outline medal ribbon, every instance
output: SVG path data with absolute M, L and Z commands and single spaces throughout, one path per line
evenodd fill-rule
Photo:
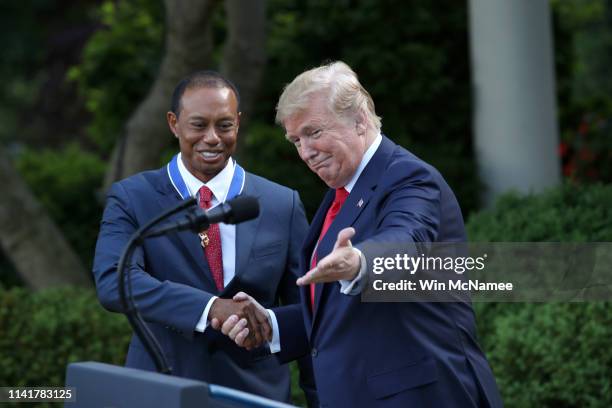
M 167 166 L 168 175 L 172 184 L 182 199 L 190 197 L 189 191 L 180 173 L 178 165 L 178 154 L 171 159 Z M 230 200 L 234 198 L 241 193 L 244 187 L 245 177 L 245 172 L 241 166 L 234 161 L 234 172 L 227 195 L 222 201 L 223 202 Z

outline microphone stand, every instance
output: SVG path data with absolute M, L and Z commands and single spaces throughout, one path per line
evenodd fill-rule
M 118 277 L 119 298 L 127 318 L 134 332 L 142 342 L 146 350 L 153 360 L 158 372 L 166 374 L 171 374 L 171 370 L 163 354 L 161 347 L 153 334 L 145 323 L 137 308 L 132 293 L 132 287 L 130 277 L 130 268 L 128 267 L 126 273 L 126 265 L 131 258 L 136 247 L 142 244 L 146 235 L 147 230 L 164 219 L 196 204 L 196 200 L 192 197 L 181 202 L 158 216 L 140 228 L 133 234 L 120 258 L 117 269 Z M 125 281 L 127 278 L 128 294 L 126 295 Z

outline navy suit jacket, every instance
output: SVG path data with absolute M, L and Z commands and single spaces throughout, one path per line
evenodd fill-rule
M 315 312 L 311 313 L 309 287 L 301 290 L 301 304 L 276 309 L 281 343 L 280 361 L 287 361 L 311 352 L 319 400 L 323 407 L 466 407 L 486 406 L 497 407 L 502 405 L 494 378 L 484 355 L 477 344 L 475 318 L 469 302 L 441 303 L 362 303 L 360 296 L 341 295 L 339 283 L 317 284 L 315 295 Z M 435 169 L 383 136 L 382 143 L 362 173 L 341 210 L 318 246 L 317 255 L 321 259 L 332 251 L 338 232 L 351 225 L 357 231 L 352 241 L 370 260 L 377 256 L 373 243 L 427 242 L 465 242 L 466 236 L 461 211 L 454 195 L 442 177 Z M 301 262 L 302 274 L 306 272 L 327 211 L 334 197 L 334 190 L 330 190 L 325 197 L 312 223 L 303 248 Z
M 239 389 L 281 401 L 289 401 L 290 381 L 288 368 L 279 364 L 273 356 L 262 358 L 260 353 L 252 353 L 240 348 L 219 332 L 209 327 L 203 334 L 193 331 L 212 295 L 224 296 L 224 292 L 218 293 L 197 234 L 186 230 L 147 240 L 134 254 L 131 275 L 134 296 L 140 312 L 159 342 L 173 370 L 173 374 Z M 260 214 L 256 219 L 236 225 L 236 274 L 239 284 L 237 289 L 247 292 L 265 307 L 299 302 L 299 295 L 296 283 L 299 267 L 299 251 L 308 227 L 302 204 L 296 192 L 247 172 L 242 194 L 258 197 L 260 204 Z M 109 192 L 97 243 L 93 268 L 99 300 L 106 309 L 117 312 L 122 310 L 118 296 L 116 271 L 119 258 L 131 235 L 142 225 L 165 210 L 177 204 L 181 199 L 171 183 L 165 168 L 141 173 L 114 184 Z M 133 335 L 126 362 L 126 366 L 155 371 L 154 365 L 138 338 Z M 309 358 L 300 360 L 302 383 L 310 403 L 317 403 Z

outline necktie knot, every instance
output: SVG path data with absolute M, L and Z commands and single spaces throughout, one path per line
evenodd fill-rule
M 343 187 L 341 188 L 336 189 L 335 194 L 334 203 L 338 204 L 340 207 L 344 204 L 349 194 L 349 192 Z
M 204 185 L 200 188 L 199 193 L 199 206 L 202 208 L 208 209 L 211 205 L 212 197 L 213 195 L 211 190 L 205 185 Z

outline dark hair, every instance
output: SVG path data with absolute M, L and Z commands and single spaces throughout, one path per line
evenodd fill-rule
M 238 105 L 238 110 L 240 110 L 240 95 L 235 85 L 229 80 L 216 71 L 208 70 L 194 72 L 180 81 L 175 88 L 172 95 L 171 105 L 170 109 L 178 118 L 181 108 L 180 104 L 182 96 L 187 89 L 202 88 L 228 88 L 232 90 L 236 97 Z

